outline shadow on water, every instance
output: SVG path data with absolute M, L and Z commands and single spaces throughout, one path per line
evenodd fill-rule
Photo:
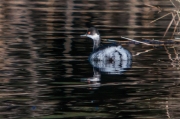
M 119 118 L 138 119 L 142 118 L 155 119 L 179 119 L 179 78 L 180 74 L 179 69 L 179 45 L 156 48 L 139 44 L 129 43 L 120 37 L 123 36 L 138 40 L 147 39 L 161 39 L 171 19 L 167 17 L 150 25 L 149 23 L 153 20 L 165 14 L 166 11 L 158 13 L 157 9 L 144 5 L 146 4 L 158 6 L 165 9 L 170 9 L 174 6 L 167 0 L 156 1 L 152 0 L 102 0 L 104 1 L 92 0 L 20 0 L 16 1 L 12 0 L 4 1 L 0 4 L 0 93 L 0 119 L 30 119 L 77 118 Z M 129 50 L 134 57 L 132 61 L 106 62 L 89 62 L 88 57 L 92 50 L 92 41 L 79 37 L 89 26 L 96 26 L 105 40 L 111 38 L 116 41 L 121 41 L 121 45 Z M 166 35 L 167 37 L 172 35 L 173 28 L 172 27 Z M 108 41 L 103 40 L 102 43 L 107 45 Z

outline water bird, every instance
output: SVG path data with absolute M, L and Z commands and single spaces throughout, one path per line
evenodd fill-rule
M 93 51 L 89 57 L 89 60 L 92 61 L 114 61 L 131 60 L 132 58 L 132 57 L 131 53 L 120 45 L 116 44 L 118 43 L 113 43 L 109 45 L 105 46 L 100 46 L 100 41 L 101 39 L 99 31 L 94 27 L 90 27 L 87 31 L 86 34 L 80 36 L 84 36 L 92 39 L 93 41 Z

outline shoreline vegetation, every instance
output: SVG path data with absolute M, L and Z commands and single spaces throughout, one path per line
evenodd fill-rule
M 166 14 L 150 22 L 150 24 L 155 22 L 170 15 L 172 18 L 167 27 L 165 32 L 164 33 L 163 37 L 161 38 L 164 38 L 169 30 L 171 26 L 172 28 L 173 26 L 173 32 L 171 38 L 171 39 L 175 37 L 175 35 L 180 35 L 180 32 L 178 26 L 179 28 L 180 24 L 179 26 L 180 18 L 179 12 L 180 12 L 178 4 L 179 6 L 180 2 L 179 0 L 174 1 L 170 0 L 169 0 L 170 2 L 174 7 L 174 9 L 169 10 L 160 8 L 159 6 L 155 6 L 147 4 L 144 4 L 147 6 L 155 9 L 159 12 L 158 13 L 165 11 L 166 13 Z

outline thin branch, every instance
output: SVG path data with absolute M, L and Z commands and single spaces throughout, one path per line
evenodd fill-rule
M 176 15 L 175 16 L 172 15 L 173 17 L 171 21 L 169 24 L 165 32 L 163 37 L 166 35 L 167 31 L 168 31 Z M 172 13 L 173 14 L 173 13 Z
M 143 4 L 150 7 L 156 8 L 158 7 L 151 5 L 147 4 Z
M 163 18 L 168 15 L 172 13 L 171 11 L 170 13 L 168 13 L 159 18 L 156 19 L 150 22 L 151 23 L 152 23 L 162 18 Z
M 171 38 L 174 36 L 175 32 L 180 21 L 179 19 L 174 28 L 174 30 Z
M 175 8 L 176 7 L 177 8 L 174 4 L 172 1 L 172 0 L 169 1 L 173 4 L 172 5 L 174 5 Z
M 176 25 L 176 19 L 174 19 L 174 24 Z M 176 18 L 176 16 L 174 16 L 174 13 L 172 13 L 172 15 L 173 17 Z M 177 15 L 177 14 L 176 15 Z
M 150 50 L 146 50 L 143 52 L 139 52 L 132 56 L 137 56 L 141 54 L 146 53 L 155 49 L 148 49 Z
M 180 17 L 178 11 L 176 11 L 176 13 L 178 17 L 178 21 L 180 22 Z
M 158 6 L 158 7 L 152 5 L 146 4 L 144 4 L 144 5 L 154 8 L 158 9 L 158 13 L 159 13 L 163 10 Z
M 147 45 L 151 45 L 152 47 L 152 44 L 147 43 L 135 40 L 121 36 L 121 38 L 122 38 L 132 41 L 136 42 Z

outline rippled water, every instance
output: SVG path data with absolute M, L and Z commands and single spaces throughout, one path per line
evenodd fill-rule
M 0 67 L 1 71 L 0 86 L 0 118 L 3 119 L 11 118 L 16 119 L 35 119 L 40 118 L 44 119 L 61 118 L 115 118 L 142 119 L 146 118 L 151 119 L 179 119 L 179 95 L 180 72 L 179 57 L 179 46 L 164 46 L 156 47 L 130 42 L 120 37 L 122 36 L 139 40 L 154 39 L 160 41 L 172 17 L 171 15 L 164 18 L 151 24 L 149 23 L 155 19 L 166 14 L 174 8 L 169 0 L 154 1 L 150 0 L 77 0 L 20 0 L 16 1 L 12 0 L 7 1 L 1 1 L 0 8 Z M 92 51 L 92 41 L 87 38 L 80 37 L 90 26 L 95 26 L 99 31 L 103 39 L 112 39 L 119 42 L 132 53 L 133 57 L 132 61 L 111 63 L 103 62 L 89 62 L 88 57 Z M 172 26 L 166 36 L 168 39 L 172 34 L 173 28 Z M 164 10 L 159 13 L 157 8 L 148 6 L 149 5 L 158 6 Z M 103 44 L 111 43 L 111 41 L 103 40 Z M 179 3 L 174 1 L 178 8 Z

